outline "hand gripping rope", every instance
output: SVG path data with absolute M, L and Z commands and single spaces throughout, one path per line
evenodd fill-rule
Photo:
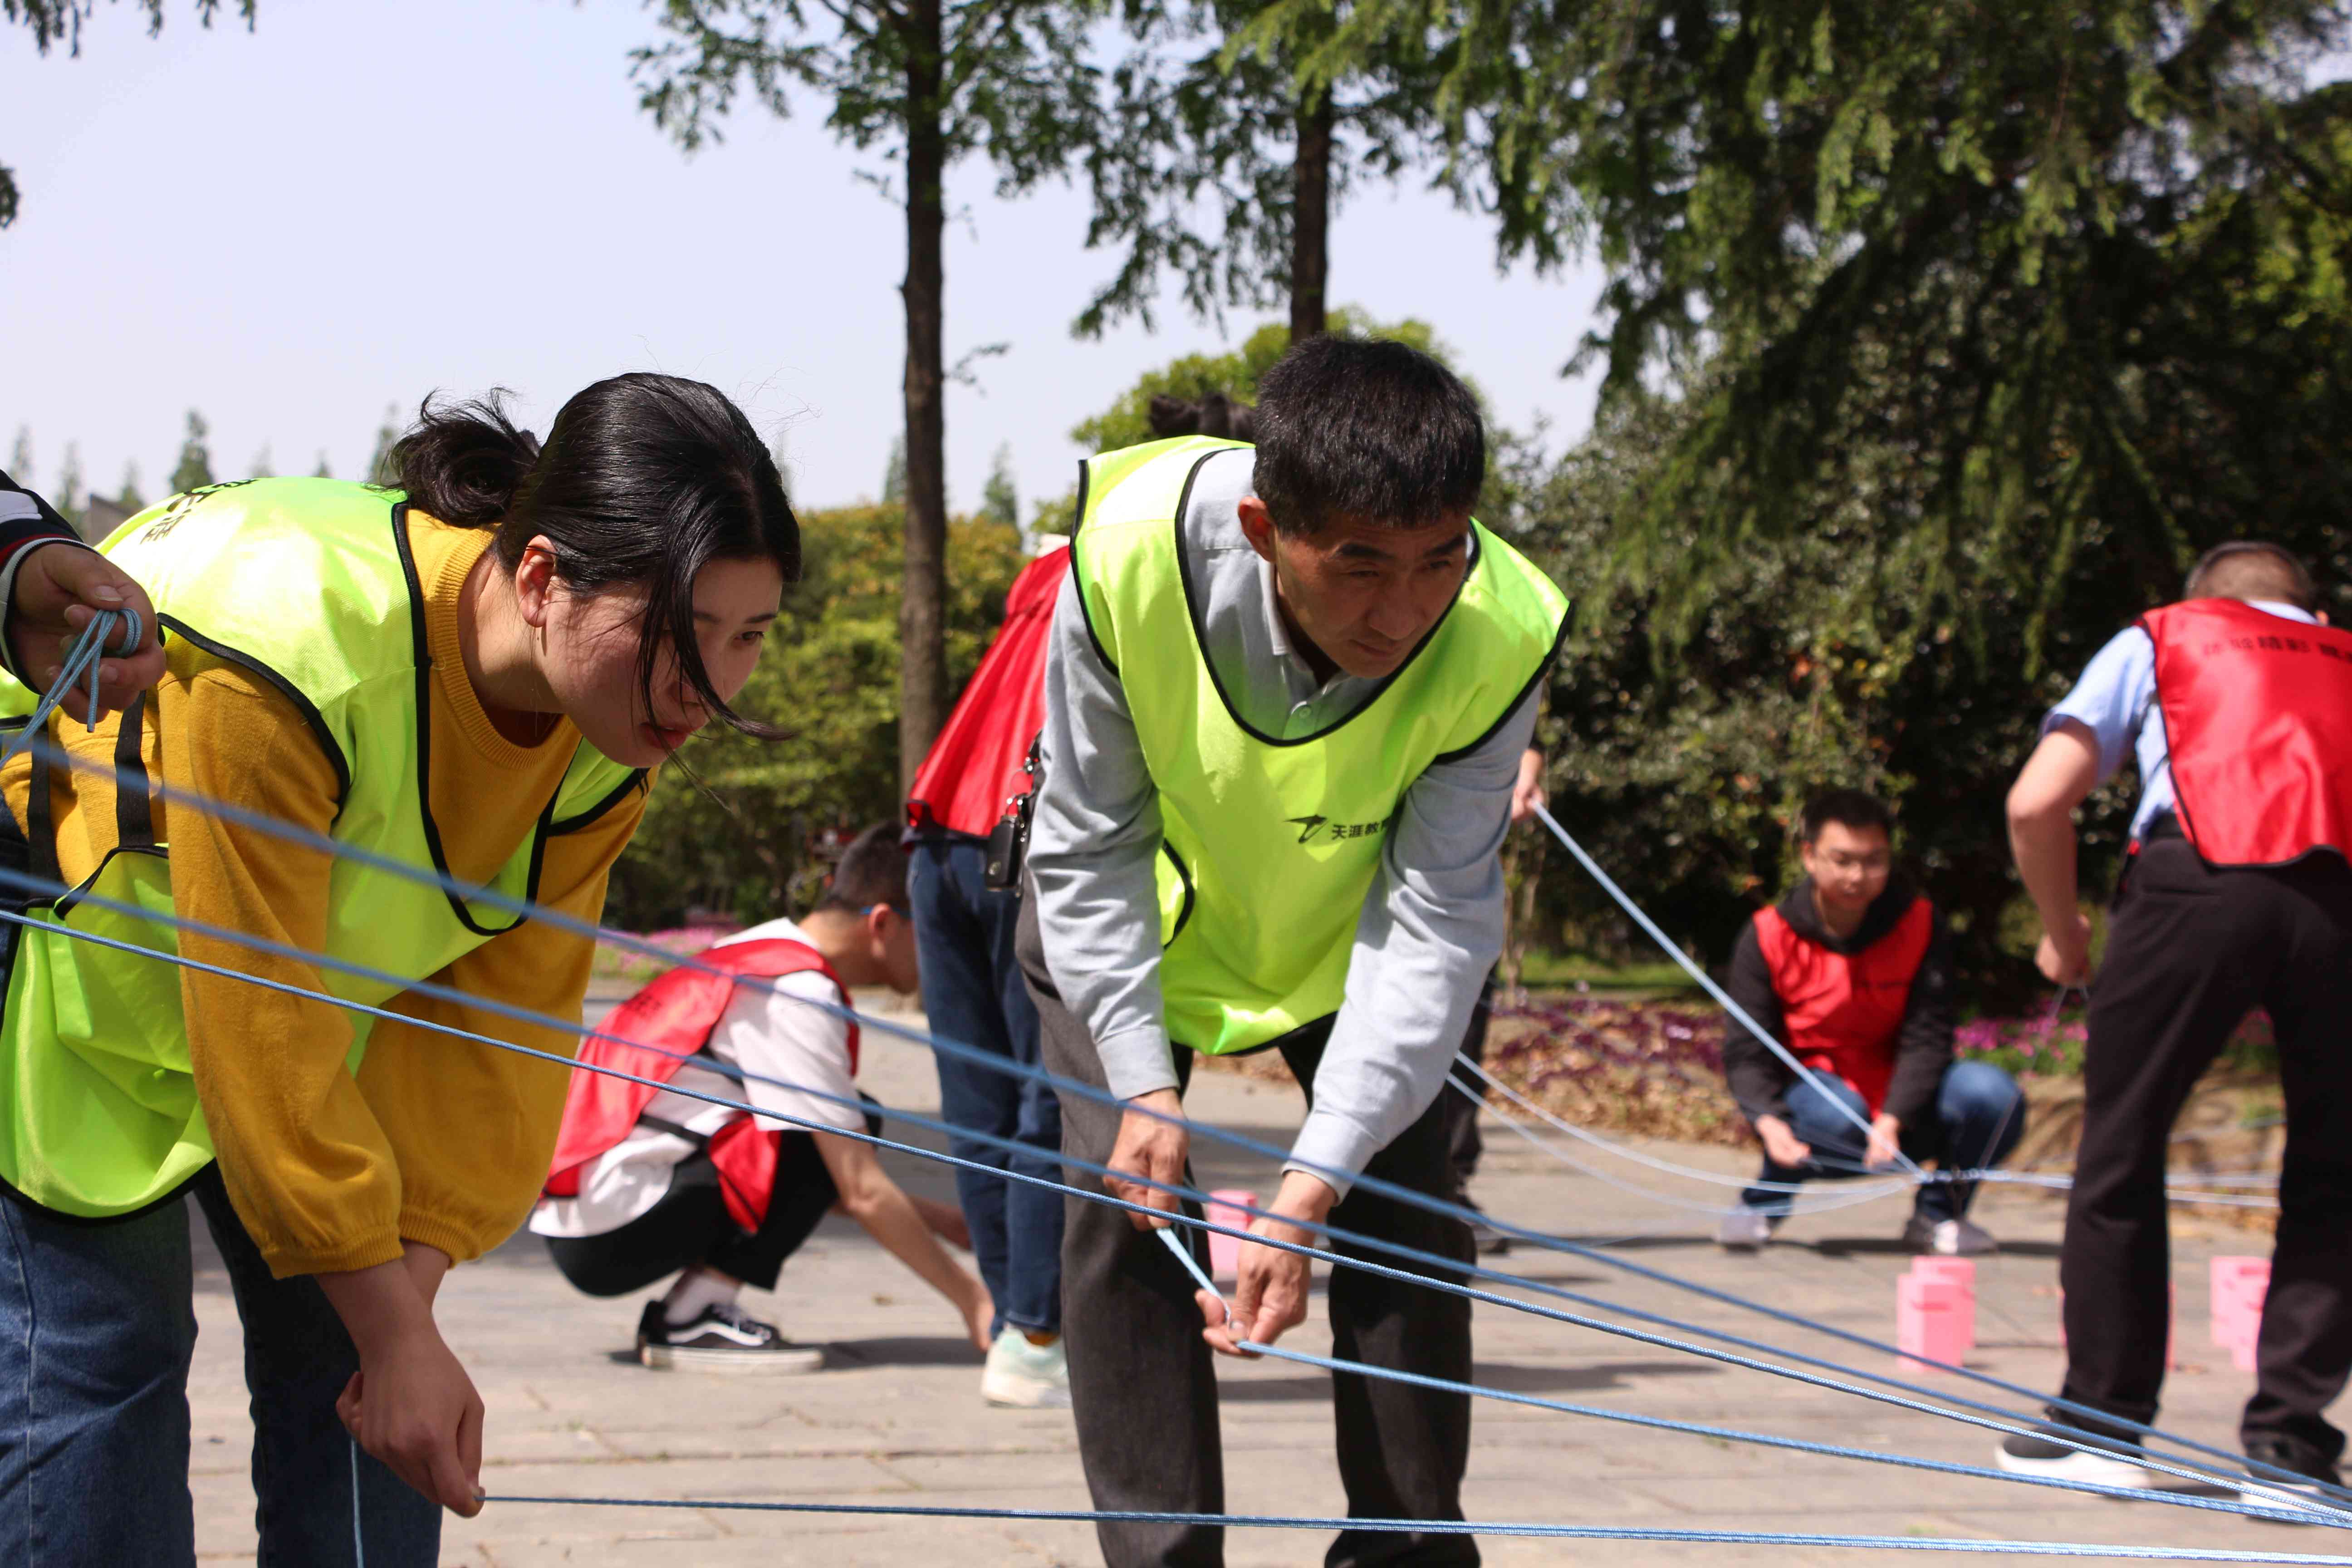
M 0 766 L 37 742 L 61 702 L 87 677 L 87 728 L 94 731 L 99 715 L 100 668 L 110 632 L 119 626 L 122 632 L 120 646 L 112 650 L 121 658 L 136 652 L 144 632 L 139 613 L 126 609 L 97 611 L 70 645 L 47 692 L 43 694 L 17 736 L 0 753 Z
M 1967 1421 L 1971 1425 L 1984 1426 L 1998 1430 L 2016 1430 L 2008 1425 L 1982 1422 L 1930 1405 L 1913 1405 L 1911 1401 L 1897 1400 L 1848 1384 L 1839 1384 L 1764 1363 L 1751 1363 L 1743 1358 L 1727 1356 L 1683 1342 L 1671 1341 L 1616 1325 L 1535 1307 L 1531 1304 L 1451 1285 L 1446 1281 L 1429 1279 L 1366 1263 L 1359 1259 L 1338 1258 L 1331 1260 L 1348 1267 L 1366 1268 L 1388 1277 L 1425 1284 L 1433 1288 L 1450 1289 L 1499 1305 L 1561 1321 L 1574 1322 L 1650 1342 L 1684 1350 L 1737 1364 L 1752 1366 L 1757 1370 L 1771 1371 L 1782 1375 L 1797 1377 L 1802 1381 L 1837 1388 L 1883 1401 Z M 435 882 L 467 896 L 496 904 L 502 904 L 520 912 L 538 915 L 552 926 L 578 931 L 584 934 L 598 934 L 593 928 L 554 911 L 539 910 L 520 900 L 510 900 L 492 889 L 480 889 L 446 878 L 345 846 L 336 844 L 288 825 L 273 822 L 211 802 L 186 795 L 185 792 L 166 789 L 161 792 L 167 796 L 177 796 L 200 809 L 211 809 L 230 819 L 247 821 L 261 830 L 281 837 L 313 845 L 346 858 L 382 863 L 394 873 L 415 879 Z M 1486 1277 L 1502 1279 L 1542 1292 L 1581 1301 L 1590 1300 L 1555 1288 L 1539 1286 L 1536 1282 L 1520 1280 L 1512 1276 L 1496 1274 L 1493 1271 L 1461 1265 L 1457 1260 L 1414 1253 L 1412 1249 L 1369 1237 L 1354 1237 L 1328 1226 L 1321 1226 L 1326 1233 L 1396 1255 L 1410 1257 L 1442 1269 L 1460 1273 L 1475 1273 Z M 1531 1241 L 1560 1250 L 1595 1257 L 1597 1260 L 1686 1289 L 1743 1306 L 1754 1305 L 1659 1272 L 1627 1264 L 1622 1260 L 1592 1253 L 1588 1249 L 1528 1232 L 1518 1232 Z M 944 1053 L 953 1056 L 965 1056 L 1001 1070 L 1007 1070 L 1010 1067 L 1003 1058 L 992 1058 L 953 1042 L 934 1039 L 919 1032 L 879 1019 L 866 1019 L 867 1026 L 887 1034 L 932 1044 Z M 1386 1190 L 1401 1195 L 1404 1200 L 1435 1212 L 1448 1213 L 1459 1217 L 1465 1213 L 1457 1207 L 1382 1183 L 1368 1180 L 1357 1184 L 1374 1190 Z M 239 933 L 209 930 L 193 922 L 165 921 L 159 923 L 176 923 L 188 930 L 201 931 L 224 940 L 270 952 L 275 946 Z M 1890 1351 L 1892 1347 L 1879 1345 L 1862 1337 L 1812 1323 L 1795 1315 L 1763 1308 L 1772 1315 L 1801 1325 L 1821 1329 L 1858 1343 Z M 1034 1076 L 1060 1085 L 1066 1092 L 1074 1092 L 1103 1099 L 1110 1098 L 1102 1091 L 1085 1085 L 1066 1082 L 1035 1069 L 1013 1069 L 1024 1076 Z M 665 962 L 677 963 L 675 956 L 662 950 L 632 939 L 617 937 L 610 933 L 600 933 L 621 945 L 632 948 Z M 566 1059 L 550 1053 L 532 1051 L 503 1042 L 442 1027 L 439 1032 L 457 1035 L 503 1048 L 511 1049 L 561 1062 Z M 297 950 L 286 949 L 284 954 L 311 963 L 322 963 L 333 967 L 369 973 L 363 966 L 350 965 L 320 954 L 306 953 Z M 234 971 L 215 970 L 220 973 L 275 989 L 289 991 L 298 994 L 316 995 L 301 987 L 289 986 L 251 976 L 238 975 Z M 1278 1158 L 1281 1152 L 1213 1128 L 1205 1128 L 1213 1135 L 1223 1136 L 1241 1146 L 1257 1148 Z M 567 1033 L 576 1032 L 576 1026 L 568 1021 L 535 1017 L 523 1013 L 527 1020 Z M 149 952 L 152 956 L 169 958 L 173 955 L 158 953 L 131 944 L 109 942 L 80 932 L 71 932 L 77 936 L 100 942 L 101 945 L 120 947 L 134 952 Z M 1748 1345 L 1770 1352 L 1775 1347 L 1757 1345 L 1710 1330 L 1692 1330 L 1709 1337 Z M 1072 1190 L 1037 1178 L 1022 1178 L 1012 1173 L 992 1171 L 987 1173 L 1015 1179 L 1028 1180 L 1037 1184 L 1066 1192 Z M 1139 1206 L 1107 1198 L 1104 1194 L 1080 1192 L 1080 1195 L 1091 1201 L 1109 1203 L 1114 1206 L 1133 1210 Z M 1912 1389 L 1925 1394 L 1927 1391 L 1895 1380 L 1864 1373 L 1859 1374 L 1873 1381 Z M 2296 1500 L 2285 1499 L 2286 1506 L 2305 1520 L 2312 1517 L 2309 1506 Z M 2147 1461 L 2151 1468 L 2199 1479 L 2214 1479 L 2209 1476 L 2192 1476 L 2191 1472 L 2170 1469 L 2160 1462 Z M 1180 1216 L 1179 1222 L 1232 1235 L 1243 1234 L 1214 1226 L 1207 1226 L 1188 1216 Z M 2195 1500 L 2158 1494 L 2147 1494 L 2126 1489 L 2125 1495 L 2148 1496 L 2175 1503 L 2189 1502 L 2193 1506 Z M 766 1114 L 751 1106 L 713 1097 L 700 1097 L 755 1114 Z M 1291 1244 L 1268 1242 L 1267 1244 L 1312 1256 L 1330 1256 L 1317 1253 L 1315 1249 L 1297 1247 Z M 1655 1314 L 1635 1312 L 1631 1315 L 1677 1327 L 1685 1327 L 1670 1319 L 1661 1319 Z M 2032 1391 L 2021 1389 L 1979 1374 L 1972 1374 L 1983 1381 L 2032 1396 Z M 21 885 L 31 880 L 11 874 L 0 874 L 0 880 Z M 1978 1473 L 2010 1480 L 2040 1479 L 2036 1478 L 2021 1478 L 2002 1475 L 1999 1472 L 1986 1471 Z M 936 1160 L 944 1158 L 928 1151 L 907 1149 L 908 1153 Z M 121 912 L 142 918 L 154 919 L 142 911 L 121 905 Z M 1844 1371 L 1834 1363 L 1822 1363 L 1815 1358 L 1798 1357 L 1796 1359 Z M 902 1147 L 879 1139 L 864 1138 L 860 1140 L 887 1147 Z M 2302 1483 L 2305 1479 L 2282 1471 L 2274 1472 L 2292 1482 Z M 826 1012 L 844 1013 L 847 1010 L 810 1002 Z M 2235 1457 L 2216 1449 L 2207 1450 L 2235 1464 Z M 320 998 L 339 1006 L 356 1006 L 331 997 Z M 94 767 L 100 765 L 81 763 L 75 759 L 65 758 L 67 765 Z M 1198 1194 L 1183 1189 L 1167 1188 L 1182 1195 L 1197 1198 Z M 2244 1489 L 2242 1482 L 2230 1483 L 2242 1489 L 2267 1492 L 2267 1488 Z M 1990 1410 L 1996 1415 L 2006 1415 L 2005 1412 L 1988 1406 L 1979 1405 L 1976 1408 Z M 792 1124 L 797 1124 L 796 1119 L 785 1117 L 770 1117 Z M 2178 1438 L 2170 1438 L 2191 1447 L 2204 1447 Z M 1371 1375 L 1381 1375 L 1383 1369 L 1365 1369 Z M 55 892 L 54 884 L 45 889 L 37 887 L 36 890 Z M 483 999 L 468 997 L 465 1000 L 482 1005 Z M 382 976 L 396 984 L 404 984 L 395 976 Z M 521 1009 L 494 1009 L 519 1015 Z M 383 1010 L 357 1007 L 359 1011 L 381 1012 Z M 628 1078 L 632 1076 L 623 1073 L 612 1073 L 614 1077 Z M 839 1131 L 826 1126 L 819 1130 L 832 1131 Z M 404 1022 L 415 1024 L 419 1020 L 404 1018 Z M 950 1159 L 949 1163 L 969 1163 Z M 408 988 L 421 990 L 421 986 L 412 984 Z M 190 965 L 194 967 L 212 968 L 212 966 Z M 921 1119 L 903 1118 L 902 1120 L 917 1121 Z M 688 967 L 698 967 L 689 961 Z M 2084 1488 L 2068 1489 L 2100 1489 Z M 940 1124 L 925 1122 L 934 1127 Z M 1160 1184 L 1145 1184 L 1151 1185 L 1163 1185 Z M 2158 1432 L 2158 1436 L 2170 1436 Z

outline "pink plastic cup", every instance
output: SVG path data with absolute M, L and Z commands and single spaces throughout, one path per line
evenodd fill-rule
M 1915 1258 L 1909 1278 L 1932 1280 L 1949 1285 L 1958 1292 L 1957 1312 L 1959 1356 L 1942 1358 L 1957 1361 L 1973 1348 L 1976 1297 L 1974 1287 L 1975 1263 L 1969 1258 Z
M 2212 1343 L 2219 1347 L 2232 1347 L 2238 1336 L 2238 1321 L 2246 1312 L 2250 1294 L 2253 1303 L 2253 1315 L 2258 1322 L 2261 1299 L 2266 1290 L 2270 1267 L 2268 1259 L 2257 1257 L 2233 1256 L 2213 1258 L 2210 1263 L 2210 1331 Z
M 1205 1217 L 1212 1223 L 1246 1230 L 1253 1217 L 1242 1205 L 1257 1205 L 1260 1202 L 1257 1193 L 1245 1189 L 1215 1189 L 1209 1194 L 1210 1201 L 1204 1206 Z M 1212 1277 L 1230 1279 L 1236 1276 L 1241 1241 L 1235 1237 L 1213 1232 L 1208 1235 Z
M 1899 1363 L 1905 1371 L 1946 1370 L 1930 1363 L 1937 1362 L 1957 1365 L 1963 1361 L 1969 1345 L 1971 1297 L 1950 1280 L 1913 1273 L 1898 1279 L 1897 1304 L 1897 1346 L 1904 1353 Z

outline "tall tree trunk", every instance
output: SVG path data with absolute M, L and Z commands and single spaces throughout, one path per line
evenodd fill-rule
M 944 478 L 943 358 L 943 181 L 945 149 L 940 97 L 942 45 L 941 0 L 910 0 L 908 5 L 907 273 L 902 289 L 907 333 L 904 392 L 906 484 L 904 572 L 900 616 L 902 673 L 899 721 L 901 789 L 908 788 L 950 708 L 944 653 L 945 557 L 947 510 Z
M 1327 92 L 1297 111 L 1290 300 L 1290 341 L 1295 343 L 1326 331 L 1329 184 L 1335 119 L 1331 100 Z

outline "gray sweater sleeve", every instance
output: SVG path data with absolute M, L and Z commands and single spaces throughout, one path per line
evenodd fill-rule
M 1382 849 L 1380 873 L 1367 895 L 1351 951 L 1345 996 L 1313 1083 L 1313 1106 L 1293 1146 L 1291 1168 L 1308 1168 L 1345 1196 L 1352 1175 L 1423 1114 L 1440 1092 L 1486 976 L 1502 951 L 1507 895 L 1499 859 L 1518 762 L 1533 739 L 1538 697 L 1532 689 L 1484 743 L 1463 756 L 1433 763 L 1409 787 Z
M 1028 852 L 1045 959 L 1065 1002 L 1093 1041 L 1112 1093 L 1129 1099 L 1177 1084 L 1165 1026 L 1159 972 L 1160 951 L 1155 861 L 1162 834 L 1157 797 L 1118 676 L 1104 659 L 1086 622 L 1076 573 L 1065 579 L 1048 640 L 1043 746 L 1045 770 L 1035 805 Z

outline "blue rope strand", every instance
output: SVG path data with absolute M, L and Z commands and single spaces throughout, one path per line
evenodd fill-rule
M 1308 1247 L 1263 1237 L 1185 1215 L 1169 1215 L 1165 1211 L 1014 1172 L 995 1170 L 971 1162 L 862 1132 L 856 1132 L 655 1080 L 608 1067 L 577 1063 L 553 1053 L 341 998 L 259 976 L 252 975 L 67 927 L 54 926 L 9 911 L 0 910 L 0 921 L 60 931 L 95 944 L 169 962 L 185 968 L 241 981 L 266 989 L 320 1001 L 354 1012 L 418 1025 L 433 1032 L 648 1087 L 660 1088 L 685 1097 L 743 1111 L 812 1131 L 824 1131 L 922 1159 L 1020 1181 L 1132 1213 L 1163 1216 L 1186 1225 L 1244 1240 L 1251 1240 L 1339 1266 L 1351 1267 L 1402 1282 L 1418 1284 L 1549 1319 L 1598 1330 L 1744 1368 L 1774 1373 L 1811 1385 L 1854 1394 L 1872 1401 L 1958 1421 L 1964 1424 L 2015 1436 L 2024 1429 L 2005 1423 L 1988 1421 L 1934 1405 L 1925 1405 L 1810 1374 L 1602 1321 L 1546 1309 L 1453 1283 Z M 1909 1460 L 1900 1457 L 1843 1449 L 1726 1429 L 1690 1427 L 1707 1436 L 1738 1435 L 1768 1447 L 1790 1447 L 1828 1455 L 1929 1468 L 1949 1468 L 1958 1473 L 2104 1495 L 2261 1517 L 2290 1518 L 2299 1522 L 2320 1522 L 2310 1507 L 2293 1498 L 2283 1498 L 2270 1488 L 2246 1489 L 2282 1503 L 2293 1512 L 2286 1514 L 2197 1499 L 2162 1490 L 2107 1487 L 2101 1484 L 2020 1476 L 1967 1467 L 1947 1467 L 1941 1461 Z M 93 907 L 109 908 L 157 923 L 174 926 L 281 956 L 302 958 L 305 950 L 179 917 L 164 917 L 92 895 L 83 900 Z M 1360 1237 L 1324 1225 L 1307 1226 L 1351 1242 L 1376 1246 L 1441 1268 L 1458 1271 L 1464 1267 L 1450 1259 L 1368 1237 Z M 854 1104 L 848 1098 L 777 1079 L 759 1079 L 727 1063 L 705 1062 L 700 1064 L 739 1079 L 772 1083 L 848 1107 Z M 2146 1467 L 2180 1479 L 2204 1483 L 2232 1484 L 2210 1474 L 2178 1468 L 2150 1458 Z M 1639 1417 L 1580 1406 L 1550 1405 L 1563 1411 L 1644 1425 L 1661 1424 L 1659 1418 Z M 672 1053 L 598 1030 L 586 1033 L 655 1054 L 687 1058 L 689 1053 Z M 1196 1201 L 1204 1201 L 1206 1194 L 1139 1177 L 1124 1178 Z M 953 1135 L 960 1131 L 932 1119 L 893 1112 L 901 1121 Z M 1160 1232 L 1204 1288 L 1215 1292 L 1188 1254 L 1175 1245 L 1169 1231 Z M 1366 1365 L 1348 1367 L 1368 1374 L 1412 1382 L 1414 1375 Z M 420 983 L 413 988 L 424 994 L 437 994 L 464 999 L 464 994 L 430 983 Z M 500 1009 L 541 1020 L 547 1026 L 566 1029 L 561 1021 L 500 1004 Z M 1108 1167 L 1070 1157 L 1064 1162 L 1105 1176 L 1112 1173 Z M 1472 1393 L 1524 1404 L 1525 1397 L 1460 1384 Z M 1014 1141 L 991 1135 L 965 1133 L 1010 1149 L 1019 1147 Z M 1304 1354 L 1266 1346 L 1257 1348 L 1278 1358 L 1296 1359 Z M 317 955 L 335 967 L 368 972 L 367 967 Z M 0 870 L 0 883 L 39 880 Z M 2060 1437 L 2062 1443 L 2079 1451 L 2093 1451 L 2090 1446 Z M 376 973 L 380 983 L 399 983 L 389 972 Z M 1248 1213 L 1263 1214 L 1253 1205 L 1246 1205 Z
M 2352 1558 L 2318 1554 L 2052 1542 L 2016 1542 L 1907 1536 L 1875 1536 L 1486 1521 L 1036 1509 L 993 1509 L 941 1505 L 824 1503 L 496 1494 L 486 1501 L 520 1504 L 991 1520 L 1040 1522 L 1172 1524 L 1222 1529 L 1236 1527 L 1444 1535 L 1482 1535 L 1593 1541 L 1636 1541 L 1686 1544 L 1777 1545 L 2186 1562 L 2303 1565 L 2312 1568 L 2352 1568 Z
M 612 931 L 541 905 L 358 847 L 158 781 L 150 781 L 154 795 L 331 856 L 352 860 L 644 956 L 745 985 L 752 983 L 626 933 Z M 1212 1137 L 1432 1213 L 1487 1225 L 1516 1238 L 1886 1354 L 1906 1355 L 1897 1346 L 1705 1285 L 1572 1241 L 1519 1226 L 1366 1174 L 1351 1174 L 1289 1158 L 1286 1152 L 1227 1129 L 1200 1124 Z M 1195 1124 L 1146 1108 L 1127 1106 L 1106 1090 L 962 1044 L 826 1002 L 781 992 L 772 984 L 755 986 L 888 1036 L 924 1045 L 944 1055 L 1192 1131 Z M 2094 1421 L 2100 1426 L 2155 1437 L 2298 1488 L 2312 1487 L 2311 1478 L 2059 1396 L 2053 1396 L 1962 1365 L 1914 1355 L 1910 1360 Z M 1774 1354 L 2009 1418 L 2011 1413 L 1887 1376 L 1636 1310 L 1619 1308 L 1628 1315 Z M 1474 1272 L 1511 1280 L 1541 1293 L 1604 1308 L 1614 1306 L 1555 1287 L 1475 1268 Z M 119 771 L 35 742 L 58 765 L 90 772 Z M 2320 1483 L 2322 1492 L 2352 1501 L 2352 1489 Z M 2075 1426 L 2065 1432 L 2097 1440 L 2098 1431 Z M 1368 1243 L 1399 1256 L 1411 1250 L 1370 1239 Z M 326 956 L 295 952 L 303 962 L 323 962 Z M 247 942 L 240 933 L 222 933 L 226 941 Z M 1461 1268 L 1451 1260 L 1440 1260 L 1442 1268 Z
M 110 631 L 120 624 L 124 633 L 121 647 L 112 651 L 124 658 L 136 651 L 143 635 L 142 622 L 136 610 L 97 610 L 69 646 L 58 671 L 17 734 L 0 753 L 0 767 L 31 746 L 76 685 L 87 678 L 87 729 L 94 732 L 98 721 L 100 666 Z

